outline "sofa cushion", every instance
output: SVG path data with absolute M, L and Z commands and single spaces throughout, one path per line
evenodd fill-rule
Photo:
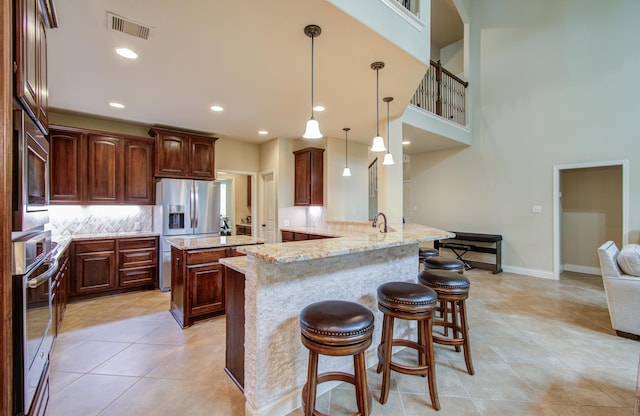
M 628 244 L 623 247 L 618 255 L 617 260 L 618 264 L 624 273 L 635 276 L 640 276 L 640 244 Z

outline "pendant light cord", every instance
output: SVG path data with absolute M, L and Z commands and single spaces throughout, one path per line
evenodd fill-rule
M 390 126 L 389 113 L 389 105 L 390 101 L 387 101 L 387 153 L 390 153 L 390 129 L 389 124 Z
M 311 51 L 312 53 L 311 64 L 311 106 L 312 109 L 311 114 L 312 119 L 314 115 L 314 108 L 313 110 L 314 104 L 314 40 L 315 36 L 311 36 L 312 46 Z
M 379 69 L 376 69 L 376 122 L 377 122 L 376 126 L 377 132 L 376 136 L 380 136 L 379 131 Z

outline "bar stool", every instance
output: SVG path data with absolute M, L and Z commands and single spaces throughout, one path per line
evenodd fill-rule
M 438 256 L 440 251 L 434 248 L 419 248 L 419 261 L 423 262 L 426 258 L 431 257 Z
M 465 302 L 469 295 L 470 281 L 464 276 L 455 272 L 444 270 L 426 270 L 418 273 L 418 279 L 421 284 L 436 291 L 439 300 L 444 306 L 443 320 L 434 320 L 433 326 L 443 326 L 445 337 L 433 336 L 433 342 L 443 345 L 455 346 L 456 351 L 460 353 L 460 347 L 463 347 L 466 366 L 467 370 L 470 375 L 474 374 L 469 343 L 468 325 Z M 448 328 L 452 328 L 452 337 L 448 338 Z M 451 320 L 449 320 L 449 311 L 451 314 Z
M 331 300 L 314 303 L 304 308 L 300 314 L 300 323 L 302 344 L 309 349 L 309 357 L 307 381 L 302 390 L 302 398 L 305 416 L 326 416 L 315 409 L 317 385 L 323 382 L 334 380 L 355 384 L 357 406 L 359 411 L 356 415 L 368 416 L 371 412 L 372 404 L 372 395 L 366 380 L 365 350 L 371 345 L 373 332 L 374 316 L 369 309 L 357 303 L 337 300 Z M 354 360 L 354 375 L 342 372 L 326 372 L 318 375 L 318 354 L 333 356 L 347 356 L 352 355 Z
M 384 315 L 381 342 L 377 351 L 379 361 L 376 372 L 383 373 L 380 397 L 380 403 L 385 404 L 388 398 L 390 379 L 390 370 L 405 374 L 416 375 L 426 375 L 428 379 L 428 387 L 433 408 L 438 411 L 440 407 L 437 391 L 434 355 L 432 337 L 432 321 L 433 313 L 436 308 L 437 295 L 434 290 L 418 284 L 406 282 L 389 282 L 378 287 L 377 292 L 379 309 Z M 417 321 L 418 333 L 418 343 L 409 339 L 393 339 L 394 318 Z M 414 349 L 418 351 L 418 366 L 413 366 L 400 364 L 392 361 L 392 350 L 393 346 L 402 346 Z
M 448 257 L 438 256 L 426 257 L 423 262 L 424 270 L 436 269 L 453 271 L 462 274 L 465 268 L 465 264 L 462 260 L 455 259 Z

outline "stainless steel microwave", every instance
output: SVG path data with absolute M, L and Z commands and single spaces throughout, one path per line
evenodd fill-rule
M 20 109 L 14 109 L 14 137 L 13 180 L 13 232 L 25 232 L 36 229 L 40 229 L 49 222 L 48 208 L 49 204 L 49 143 L 45 136 L 25 112 Z

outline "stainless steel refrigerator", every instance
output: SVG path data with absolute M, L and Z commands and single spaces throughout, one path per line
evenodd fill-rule
M 212 181 L 205 181 L 182 179 L 172 179 L 166 178 L 160 180 L 156 186 L 156 206 L 154 207 L 153 226 L 155 232 L 161 233 L 162 256 L 159 268 L 159 286 L 161 290 L 166 291 L 170 289 L 171 283 L 171 257 L 170 246 L 166 241 L 166 237 L 185 236 L 201 237 L 206 236 L 220 236 L 220 188 L 219 183 Z

